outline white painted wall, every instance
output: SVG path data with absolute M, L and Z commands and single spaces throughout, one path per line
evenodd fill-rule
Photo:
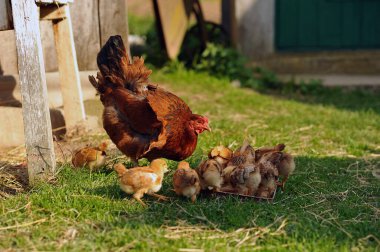
M 250 59 L 257 59 L 268 55 L 274 53 L 275 16 L 275 0 L 237 0 L 235 3 L 238 34 L 238 49 Z

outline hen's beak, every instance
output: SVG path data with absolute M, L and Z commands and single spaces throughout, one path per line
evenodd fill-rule
M 212 132 L 212 131 L 209 125 L 208 124 L 205 128 L 205 130 L 210 131 L 208 132 Z

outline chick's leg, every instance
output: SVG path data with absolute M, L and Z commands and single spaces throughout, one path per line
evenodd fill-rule
M 197 195 L 196 197 L 195 193 L 193 196 L 192 194 L 191 200 L 194 204 L 195 203 Z
M 159 199 L 160 200 L 167 201 L 171 198 L 161 195 L 151 192 L 152 193 L 147 193 L 148 195 L 153 196 Z
M 148 206 L 140 199 L 142 198 L 144 194 L 144 190 L 140 190 L 138 191 L 133 194 L 133 198 L 137 200 L 139 203 L 145 207 Z
M 277 184 L 281 189 L 282 191 L 286 190 L 283 188 L 285 188 L 285 184 L 288 179 L 288 176 L 285 176 L 282 180 L 281 182 L 277 182 Z

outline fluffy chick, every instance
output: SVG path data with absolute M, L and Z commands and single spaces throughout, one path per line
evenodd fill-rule
M 260 170 L 258 165 L 251 164 L 249 165 L 240 166 L 233 170 L 230 175 L 230 180 L 231 186 L 235 189 L 237 193 L 244 195 L 249 195 L 251 196 L 255 194 L 261 182 L 261 177 Z
M 278 168 L 277 168 L 280 162 L 283 155 L 283 153 L 279 151 L 275 152 L 269 152 L 264 154 L 260 160 L 258 164 L 259 166 L 261 177 L 262 177 L 261 182 L 256 194 L 259 197 L 267 198 L 271 197 L 276 189 L 277 181 L 277 179 L 279 175 Z
M 232 157 L 228 163 L 227 166 L 236 166 L 253 164 L 255 160 L 255 152 L 253 148 L 249 143 L 248 141 L 244 141 L 243 145 L 236 150 L 235 151 Z
M 278 184 L 281 188 L 283 192 L 284 190 L 285 184 L 288 178 L 293 172 L 295 169 L 295 164 L 294 159 L 292 155 L 288 153 L 283 153 L 281 160 L 277 167 L 278 169 L 279 174 L 282 178 L 282 181 Z
M 281 144 L 277 144 L 277 145 L 273 147 L 262 147 L 256 150 L 255 151 L 255 161 L 258 162 L 263 156 L 264 155 L 268 153 L 275 152 L 283 151 L 285 148 L 286 147 L 285 144 Z
M 217 161 L 223 168 L 225 167 L 232 157 L 233 152 L 229 148 L 222 146 L 217 146 L 212 149 L 209 154 L 209 159 L 213 159 Z
M 98 147 L 87 147 L 77 150 L 74 154 L 72 158 L 72 163 L 75 167 L 79 168 L 80 167 L 87 167 L 91 170 L 97 170 L 105 164 L 106 160 L 106 153 L 105 151 L 107 147 L 107 143 L 103 142 L 105 143 L 101 143 Z
M 207 189 L 217 191 L 219 191 L 223 183 L 223 179 L 222 174 L 223 169 L 222 167 L 216 160 L 212 159 L 209 159 L 202 162 L 201 163 L 196 170 L 199 176 L 201 186 L 203 190 Z
M 163 200 L 167 200 L 169 198 L 155 193 L 161 190 L 164 173 L 168 172 L 168 167 L 166 161 L 162 159 L 154 159 L 149 166 L 142 167 L 138 167 L 127 169 L 123 164 L 119 163 L 114 166 L 114 170 L 117 172 L 121 189 L 128 194 L 132 194 L 135 199 L 144 206 L 147 205 L 140 199 L 146 194 L 147 194 Z
M 184 196 L 191 199 L 193 203 L 194 202 L 195 202 L 197 196 L 200 192 L 201 187 L 200 185 L 200 181 L 198 175 L 196 171 L 190 168 L 190 166 L 188 162 L 182 161 L 183 162 L 179 162 L 177 169 L 174 174 L 173 177 L 173 184 L 174 190 L 178 196 L 179 195 Z

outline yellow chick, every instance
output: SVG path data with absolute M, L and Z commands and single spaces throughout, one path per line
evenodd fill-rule
M 140 199 L 146 194 L 150 195 L 162 200 L 168 200 L 168 198 L 161 195 L 155 193 L 161 190 L 164 173 L 168 172 L 168 167 L 166 161 L 162 159 L 154 159 L 149 166 L 142 167 L 138 167 L 127 169 L 123 164 L 119 163 L 114 166 L 114 170 L 117 172 L 121 189 L 128 194 L 132 194 L 135 199 L 144 206 L 147 205 Z
M 209 159 L 213 159 L 215 160 L 224 168 L 230 160 L 232 156 L 233 152 L 228 148 L 223 146 L 217 146 L 212 149 L 209 154 Z
M 207 189 L 217 191 L 219 191 L 223 183 L 222 171 L 223 171 L 222 167 L 216 160 L 212 159 L 209 159 L 202 162 L 201 163 L 196 170 L 197 170 L 201 184 L 201 186 L 203 190 Z
M 200 182 L 198 175 L 196 171 L 190 168 L 190 166 L 188 162 L 182 161 L 183 162 L 179 162 L 177 169 L 174 174 L 173 177 L 173 183 L 174 189 L 177 195 L 180 195 L 189 198 L 193 201 L 194 203 L 196 199 L 198 194 L 199 194 L 201 189 Z
M 87 167 L 92 171 L 97 170 L 103 166 L 105 164 L 106 160 L 106 153 L 105 151 L 107 147 L 107 143 L 103 143 L 96 147 L 87 147 L 77 150 L 74 154 L 72 158 L 72 163 L 75 167 L 79 168 L 80 167 Z

